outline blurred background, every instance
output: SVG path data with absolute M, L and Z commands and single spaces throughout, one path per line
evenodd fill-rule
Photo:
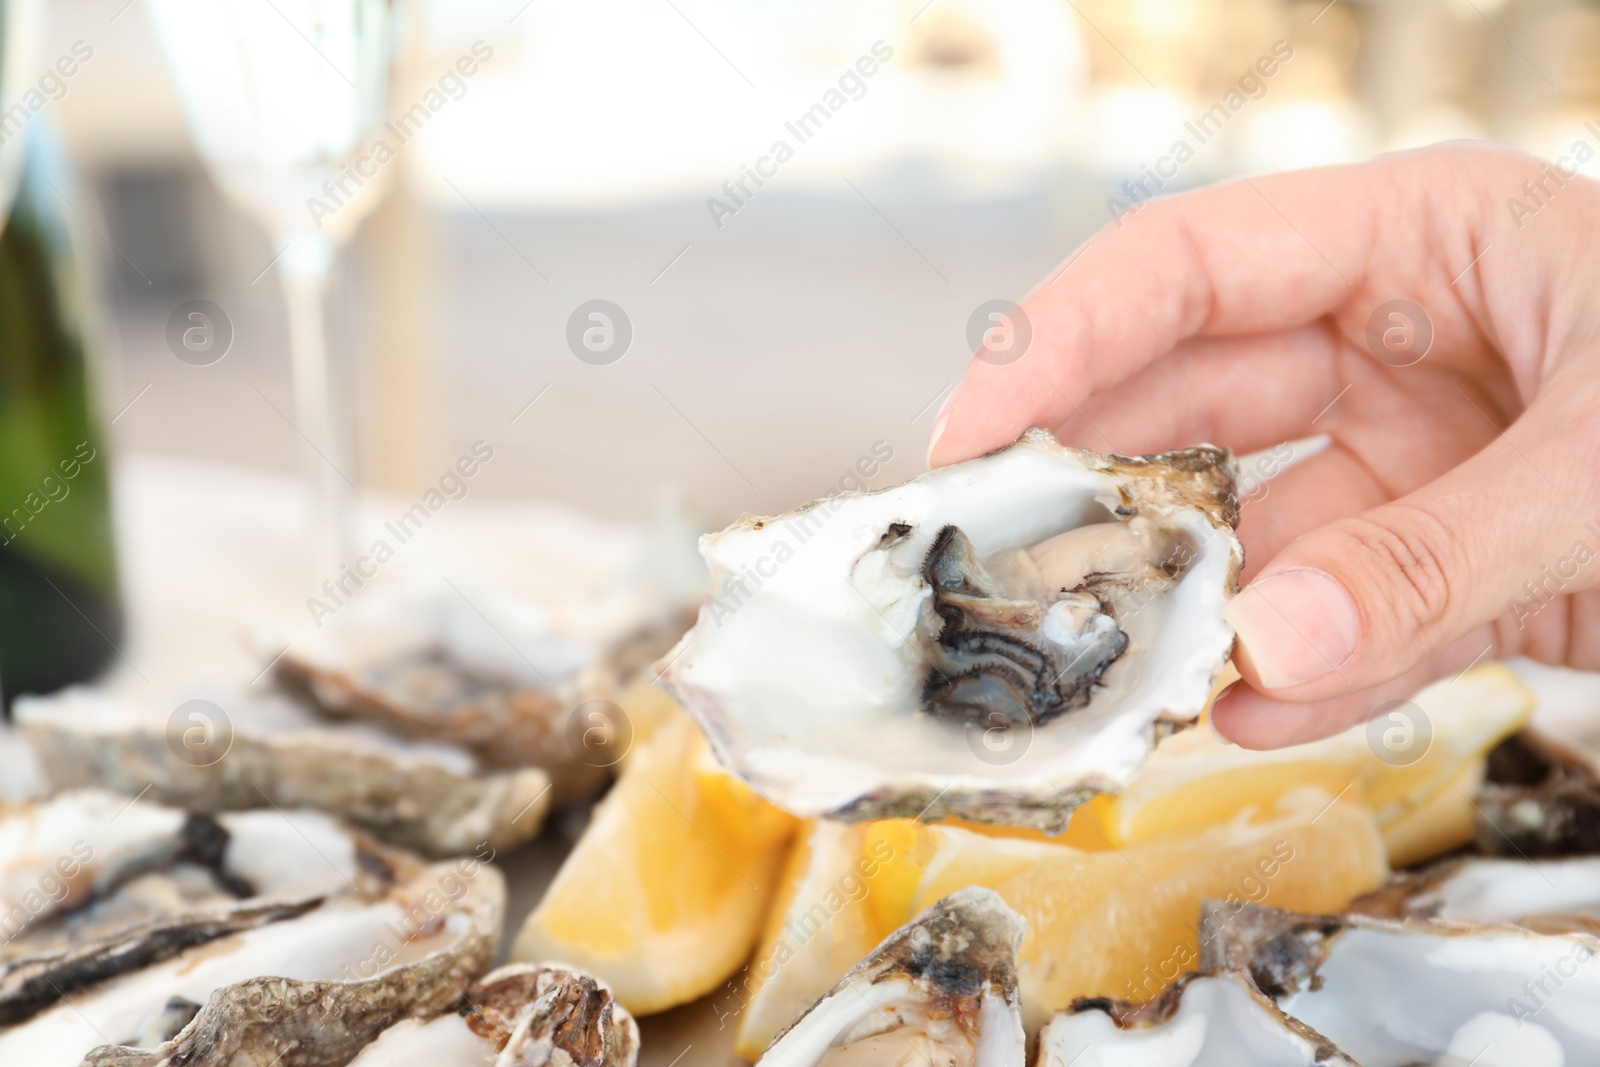
M 376 509 L 407 506 L 479 440 L 495 452 L 470 483 L 473 506 L 534 499 L 606 522 L 642 521 L 671 496 L 705 524 L 791 507 L 831 489 L 873 454 L 873 486 L 920 473 L 930 422 L 969 360 L 968 320 L 984 301 L 1020 298 L 1159 171 L 1163 193 L 1252 172 L 1349 160 L 1453 137 L 1490 138 L 1556 157 L 1600 118 L 1600 4 L 1575 0 L 616 0 L 437 0 L 425 4 L 378 111 L 398 136 L 369 131 L 392 142 L 359 210 L 342 211 L 367 182 L 344 171 L 285 196 L 303 228 L 333 214 L 345 230 L 327 282 L 326 355 L 349 446 L 323 459 L 339 473 L 332 489 Z M 66 161 L 46 200 L 72 235 L 82 286 L 92 421 L 102 427 L 117 486 L 125 580 L 172 607 L 149 618 L 222 647 L 210 609 L 247 600 L 304 615 L 308 535 L 307 448 L 322 440 L 293 381 L 286 292 L 304 255 L 250 203 L 249 164 L 234 168 L 230 197 L 195 146 L 206 105 L 227 86 L 176 83 L 162 49 L 205 73 L 217 43 L 160 28 L 167 0 L 52 0 L 39 15 L 37 65 L 75 56 L 74 72 L 53 82 L 21 133 Z M 175 358 L 172 325 L 198 299 L 221 316 L 226 355 L 211 362 Z M 326 45 L 299 31 L 286 39 L 307 85 L 351 83 Z M 300 5 L 261 0 L 261 32 L 301 19 Z M 608 332 L 606 358 L 581 358 L 585 329 Z
M 386 197 L 353 237 L 329 305 L 335 344 L 349 354 L 358 406 L 352 478 L 360 487 L 415 493 L 477 438 L 498 450 L 473 492 L 558 499 L 611 518 L 641 518 L 661 485 L 674 484 L 713 518 L 789 507 L 824 491 L 880 438 L 895 449 L 883 476 L 896 481 L 919 471 L 932 414 L 967 362 L 966 319 L 983 300 L 1020 297 L 1111 215 L 1106 202 L 1185 137 L 1196 149 L 1166 191 L 1265 170 L 1345 161 L 1452 137 L 1490 138 L 1556 156 L 1600 113 L 1600 4 L 1562 0 L 1076 0 L 591 0 L 453 0 L 425 5 L 419 55 L 407 66 L 414 100 L 475 46 L 493 53 L 400 152 Z M 81 174 L 74 220 L 85 225 L 102 315 L 105 411 L 115 452 L 191 457 L 293 475 L 299 468 L 284 312 L 271 235 L 224 201 L 198 159 L 142 0 L 51 0 L 43 54 L 50 59 L 85 41 L 94 53 L 45 111 Z M 200 369 L 173 359 L 164 332 L 175 306 L 209 298 L 230 317 L 236 338 L 225 360 Z M 589 299 L 613 300 L 631 320 L 633 341 L 617 363 L 593 367 L 573 358 L 563 335 L 570 311 Z M 879 42 L 893 54 L 806 144 L 785 130 Z M 1203 145 L 1183 129 L 1237 87 L 1280 41 L 1293 56 Z M 796 150 L 735 212 L 716 217 L 708 207 L 782 138 Z

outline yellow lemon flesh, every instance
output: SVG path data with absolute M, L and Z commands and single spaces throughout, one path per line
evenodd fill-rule
M 807 825 L 798 837 L 786 874 L 789 884 L 773 908 L 756 954 L 712 1001 L 721 1024 L 739 1023 L 740 1052 L 754 1060 L 767 1044 L 903 922 L 893 915 L 886 920 L 871 909 L 868 887 L 895 855 L 890 845 L 868 836 L 875 823 L 848 825 L 823 821 Z
M 567 961 L 603 978 L 630 1012 L 648 1014 L 693 1000 L 721 986 L 748 958 L 774 895 L 796 821 L 755 796 L 748 788 L 715 765 L 699 732 L 686 716 L 674 710 L 631 753 L 620 778 L 602 801 L 541 902 L 522 927 L 511 955 L 515 961 Z
M 1427 807 L 1470 810 L 1470 795 L 1452 787 L 1465 768 L 1528 721 L 1536 700 L 1508 668 L 1492 663 L 1429 686 L 1410 699 L 1382 709 L 1373 721 L 1320 741 L 1272 751 L 1252 751 L 1229 745 L 1205 725 L 1165 739 L 1133 782 L 1119 794 L 1099 797 L 1078 811 L 1066 836 L 1079 847 L 1118 847 L 1181 830 L 1215 825 L 1296 788 L 1314 784 L 1334 795 L 1355 794 L 1372 810 L 1381 829 L 1400 827 L 1402 837 L 1417 837 L 1405 820 Z M 1435 855 L 1462 845 L 1458 819 L 1454 834 L 1438 840 Z M 1410 841 L 1408 852 L 1423 842 Z

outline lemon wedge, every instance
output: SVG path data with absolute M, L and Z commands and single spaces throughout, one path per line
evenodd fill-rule
M 1166 738 L 1132 783 L 1119 794 L 1097 797 L 1077 813 L 1062 841 L 1087 849 L 1122 847 L 1177 832 L 1218 825 L 1300 787 L 1314 785 L 1333 795 L 1354 795 L 1369 807 L 1385 835 L 1396 834 L 1396 864 L 1416 862 L 1453 849 L 1470 840 L 1470 792 L 1459 787 L 1491 747 L 1526 724 L 1536 706 L 1533 694 L 1502 664 L 1489 664 L 1426 687 L 1409 700 L 1382 710 L 1375 720 L 1320 741 L 1272 751 L 1249 751 L 1224 742 L 1206 725 Z M 1441 833 L 1430 840 L 1427 826 Z M 1425 818 L 1409 821 L 1425 809 Z
M 766 803 L 716 765 L 695 725 L 675 708 L 632 751 L 615 786 L 596 807 L 590 823 L 517 937 L 510 958 L 519 961 L 571 963 L 604 979 L 629 1011 L 643 1015 L 692 1001 L 721 986 L 744 963 L 758 937 L 770 903 L 780 890 L 780 874 L 797 821 Z

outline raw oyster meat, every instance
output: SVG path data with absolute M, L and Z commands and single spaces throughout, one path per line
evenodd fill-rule
M 944 898 L 915 920 L 893 934 L 773 1042 L 758 1063 L 763 1067 L 1023 1067 L 1025 1051 L 1015 959 L 1026 923 L 991 890 L 970 888 Z
M 778 518 L 748 518 L 700 542 L 714 588 L 693 629 L 659 667 L 668 690 L 700 721 L 720 759 L 764 796 L 795 814 L 850 819 L 952 815 L 1060 832 L 1078 803 L 1126 784 L 1161 735 L 1193 722 L 1207 705 L 1234 641 L 1221 609 L 1236 590 L 1242 550 L 1233 530 L 1237 517 L 1232 456 L 1212 446 L 1141 458 L 1107 457 L 1067 448 L 1036 429 L 1010 447 L 885 490 L 827 499 Z
M 1395 874 L 1386 886 L 1352 902 L 1349 911 L 1382 919 L 1433 919 L 1476 924 L 1510 924 L 1545 933 L 1583 932 L 1600 935 L 1600 856 L 1529 860 L 1469 857 L 1444 862 L 1422 870 Z
M 499 937 L 505 888 L 497 870 L 469 859 L 430 865 L 377 900 L 343 895 L 293 917 L 218 938 L 155 964 L 89 986 L 17 1025 L 0 1029 L 0 1063 L 47 1067 L 258 1067 L 278 1063 L 307 1067 L 342 1067 L 383 1030 L 403 1018 L 455 1007 L 466 987 L 489 966 Z
M 601 644 L 564 635 L 539 606 L 479 588 L 465 593 L 451 583 L 366 594 L 312 635 L 291 642 L 275 663 L 278 681 L 306 694 L 329 715 L 367 719 L 405 736 L 463 746 L 492 768 L 538 766 L 550 776 L 554 803 L 563 804 L 596 793 L 609 778 L 608 769 L 625 754 L 626 737 L 616 737 L 615 752 L 603 745 L 584 747 L 599 734 L 569 728 L 575 714 L 587 703 L 613 700 L 626 681 L 672 644 L 689 624 L 685 608 L 634 623 Z
M 637 1062 L 639 1042 L 637 1024 L 603 984 L 587 974 L 557 965 L 510 964 L 496 970 L 469 989 L 459 1010 L 430 1019 L 409 1019 L 393 1025 L 351 1062 L 348 1067 L 631 1067 Z
M 1524 857 L 1600 854 L 1600 767 L 1589 753 L 1567 746 L 1530 728 L 1506 740 L 1489 753 L 1487 781 L 1476 796 L 1479 850 L 1488 854 Z
M 235 932 L 297 916 L 336 894 L 378 898 L 422 867 L 420 859 L 382 845 L 318 812 L 236 812 L 214 818 L 94 791 L 64 793 L 48 801 L 7 806 L 0 815 L 0 1025 L 17 1022 L 88 985 L 168 958 L 189 948 Z
M 1220 933 L 1203 947 L 1202 965 L 1244 973 L 1287 1014 L 1324 1035 L 1365 1067 L 1411 1067 L 1418 1064 L 1468 1067 L 1562 1067 L 1600 1062 L 1600 1031 L 1593 1022 L 1600 999 L 1600 940 L 1583 933 L 1543 934 L 1512 926 L 1477 926 L 1437 920 L 1398 922 L 1355 915 L 1340 917 L 1306 916 L 1252 905 L 1216 928 Z
M 152 799 L 194 810 L 217 811 L 267 807 L 313 807 L 340 815 L 383 839 L 436 857 L 468 852 L 485 842 L 497 851 L 537 836 L 549 806 L 550 780 L 537 768 L 488 770 L 477 756 L 454 746 L 408 741 L 363 723 L 328 722 L 283 695 L 222 694 L 213 702 L 226 716 L 231 735 L 216 742 L 220 751 L 197 758 L 186 752 L 170 724 L 173 708 L 139 707 L 79 686 L 48 697 L 19 697 L 14 714 L 31 739 L 44 770 L 57 789 L 96 786 L 133 795 L 148 789 Z
M 1205 975 L 1191 973 L 1176 980 L 1158 999 L 1142 1005 L 1099 999 L 1079 1001 L 1070 1013 L 1061 1013 L 1041 1031 L 1037 1067 L 1323 1067 L 1360 1067 L 1320 1034 L 1284 1014 L 1244 978 L 1235 974 Z

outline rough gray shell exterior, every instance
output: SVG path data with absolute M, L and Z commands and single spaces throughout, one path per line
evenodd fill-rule
M 226 755 L 208 766 L 195 766 L 179 758 L 164 732 L 133 725 L 124 731 L 74 731 L 69 720 L 43 714 L 26 716 L 24 726 L 47 777 L 57 790 L 96 786 L 131 796 L 139 794 L 176 807 L 213 812 L 267 807 L 310 807 L 336 814 L 367 829 L 381 839 L 437 858 L 467 852 L 486 840 L 499 851 L 537 837 L 549 806 L 549 781 L 541 770 L 530 768 L 465 775 L 422 759 L 396 759 L 391 755 L 296 735 L 284 738 L 254 737 L 241 728 Z
M 627 635 L 597 666 L 547 688 L 523 687 L 472 669 L 441 652 L 335 670 L 291 647 L 277 662 L 275 673 L 279 683 L 306 696 L 329 715 L 369 720 L 405 736 L 467 747 L 492 768 L 540 768 L 550 779 L 552 801 L 559 806 L 597 794 L 609 778 L 608 768 L 597 761 L 580 759 L 566 733 L 570 714 L 586 701 L 613 697 L 625 680 L 645 668 L 674 643 L 692 619 L 683 617 Z
M 1313 916 L 1257 905 L 1246 905 L 1236 910 L 1221 902 L 1207 902 L 1203 909 L 1202 930 L 1208 931 L 1200 945 L 1201 970 L 1210 973 L 1227 971 L 1248 975 L 1262 994 L 1275 1000 L 1314 987 L 1317 972 L 1325 958 L 1331 939 L 1362 919 L 1334 916 Z
M 909 979 L 915 989 L 924 994 L 937 1013 L 952 1019 L 965 1030 L 974 1027 L 981 1000 L 984 995 L 1000 995 L 1015 1011 L 1020 1009 L 1015 957 L 1026 928 L 1026 922 L 992 891 L 974 887 L 951 894 L 890 936 L 850 971 L 836 986 L 774 1039 L 773 1046 L 806 1020 L 819 1004 L 836 995 L 851 995 L 850 988 L 898 979 Z
M 369 979 L 349 981 L 301 981 L 265 976 L 219 988 L 173 1039 L 149 1049 L 107 1045 L 90 1051 L 81 1067 L 231 1067 L 236 1064 L 293 1064 L 297 1067 L 342 1067 L 386 1028 L 407 1017 L 435 1015 L 459 1005 L 464 990 L 490 966 L 498 946 L 504 901 L 504 884 L 493 867 L 482 870 L 475 892 L 462 899 L 461 912 L 468 920 L 468 930 L 449 947 L 410 964 L 393 967 Z M 455 868 L 444 865 L 425 869 L 418 878 L 438 880 Z
M 460 1011 L 473 1032 L 494 1043 L 511 1064 L 559 1064 L 563 1067 L 634 1067 L 640 1046 L 637 1025 L 604 984 L 583 972 L 557 965 L 512 964 L 496 969 L 471 988 Z M 524 1016 L 531 1011 L 531 1024 L 522 1026 Z

